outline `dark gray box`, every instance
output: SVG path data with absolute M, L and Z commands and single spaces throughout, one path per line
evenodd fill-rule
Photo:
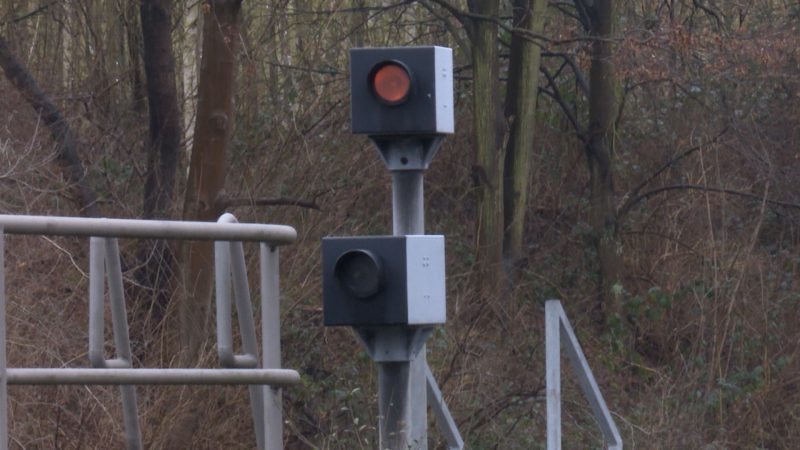
M 424 135 L 453 134 L 454 128 L 453 70 L 452 52 L 450 48 L 433 46 L 413 47 L 359 48 L 350 50 L 351 106 L 352 132 L 357 134 L 380 135 L 402 135 L 415 134 Z M 377 99 L 370 84 L 370 76 L 374 68 L 388 61 L 398 62 L 407 69 L 412 78 L 411 91 L 406 101 L 397 105 L 389 105 Z
M 329 326 L 346 325 L 350 326 L 423 325 L 444 323 L 446 314 L 444 255 L 444 237 L 440 235 L 412 235 L 404 236 L 331 237 L 322 239 L 324 325 Z M 380 273 L 373 272 L 372 259 L 381 267 Z M 348 284 L 353 273 L 358 282 Z M 363 263 L 361 267 L 354 268 L 354 262 Z

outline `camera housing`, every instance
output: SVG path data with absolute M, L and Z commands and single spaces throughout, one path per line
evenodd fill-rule
M 324 325 L 329 326 L 379 326 L 402 325 L 428 325 L 444 323 L 446 318 L 444 237 L 440 235 L 409 235 L 401 236 L 329 237 L 322 240 Z
M 413 47 L 357 48 L 350 50 L 351 108 L 352 133 L 375 136 L 382 135 L 429 135 L 450 134 L 454 132 L 453 64 L 452 49 L 438 46 L 419 46 Z

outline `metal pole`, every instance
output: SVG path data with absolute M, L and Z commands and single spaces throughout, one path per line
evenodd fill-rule
M 548 301 L 545 305 L 545 335 L 546 357 L 546 395 L 547 417 L 546 421 L 547 439 L 547 450 L 561 450 L 561 414 L 560 381 L 561 377 L 560 358 L 560 319 L 557 309 L 558 305 Z
M 90 259 L 89 263 L 90 267 L 89 286 L 89 349 L 88 356 L 92 366 L 100 368 L 107 367 L 104 351 L 105 338 L 104 335 L 104 281 L 105 271 L 104 267 L 105 247 L 106 243 L 104 239 L 94 237 L 90 239 Z
M 423 171 L 419 170 L 409 171 L 399 171 L 392 171 L 393 211 L 393 232 L 394 236 L 413 235 L 424 235 L 424 196 Z
M 410 362 L 378 362 L 379 403 L 379 444 L 381 449 L 401 450 L 412 449 L 427 450 L 427 429 L 426 350 L 424 345 Z M 424 203 L 423 170 L 393 170 L 392 175 L 393 199 L 393 232 L 394 236 L 424 234 Z M 404 342 L 400 345 L 408 345 Z
M 112 325 L 117 356 L 119 360 L 126 361 L 128 367 L 132 367 L 132 357 L 124 296 L 122 275 L 117 238 L 106 238 L 106 248 L 105 263 L 109 286 L 109 296 L 111 301 Z M 126 435 L 127 448 L 131 450 L 141 450 L 143 447 L 138 417 L 138 410 L 135 387 L 131 385 L 121 385 L 120 390 L 123 409 L 123 418 Z
M 262 242 L 260 246 L 260 267 L 262 329 L 263 368 L 277 370 L 281 367 L 279 281 L 279 252 L 277 247 Z M 264 386 L 263 390 L 264 400 L 265 434 L 264 438 L 266 450 L 279 450 L 283 448 L 282 394 L 279 386 Z
M 248 282 L 242 242 L 229 243 L 232 263 L 230 269 L 233 276 L 233 285 L 243 351 L 247 354 L 252 356 L 257 367 L 258 364 L 258 347 Z M 261 450 L 265 449 L 263 440 L 264 430 L 263 386 L 249 386 L 249 393 L 251 401 L 251 407 L 256 435 L 257 448 Z
M 240 368 L 247 367 L 258 367 L 259 362 L 257 341 L 243 247 L 242 242 L 232 242 L 216 241 L 215 246 L 215 273 L 216 283 L 217 333 L 218 353 L 223 366 Z M 257 449 L 264 450 L 264 424 L 263 387 L 254 385 L 249 387 Z M 234 355 L 231 316 L 231 284 L 232 284 L 244 355 Z M 231 213 L 225 213 L 218 219 L 218 223 L 239 223 Z
M 7 450 L 9 438 L 7 424 L 7 410 L 8 406 L 7 397 L 6 336 L 6 307 L 5 286 L 4 245 L 4 231 L 2 226 L 0 226 L 0 450 Z

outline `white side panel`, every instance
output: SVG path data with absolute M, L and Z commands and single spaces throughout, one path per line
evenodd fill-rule
M 436 126 L 437 133 L 454 133 L 454 94 L 453 71 L 453 62 L 452 49 L 444 47 L 434 47 L 435 70 Z
M 423 324 L 435 324 L 444 323 L 446 319 L 444 237 L 440 235 L 410 235 L 406 237 L 407 257 L 408 321 L 408 325 Z

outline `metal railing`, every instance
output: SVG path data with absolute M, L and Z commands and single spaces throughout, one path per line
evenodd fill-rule
M 595 379 L 562 306 L 558 300 L 548 300 L 545 304 L 546 378 L 547 418 L 547 450 L 561 450 L 561 352 L 562 344 L 567 354 L 569 362 L 578 380 L 582 391 L 602 432 L 609 450 L 622 450 L 623 446 L 620 434 L 600 391 Z
M 154 385 L 227 384 L 250 385 L 250 395 L 258 449 L 267 450 L 282 449 L 282 416 L 280 387 L 297 383 L 300 375 L 295 371 L 280 368 L 280 333 L 278 267 L 278 246 L 291 243 L 296 239 L 296 231 L 287 225 L 239 224 L 231 214 L 224 214 L 217 223 L 0 215 L 0 450 L 8 449 L 8 385 L 99 384 L 120 385 L 126 443 L 128 449 L 142 449 L 134 384 Z M 215 267 L 218 352 L 222 369 L 132 368 L 130 345 L 117 238 L 135 238 L 205 240 L 215 240 Z M 93 368 L 7 368 L 6 363 L 6 315 L 4 234 L 90 236 L 89 327 L 89 359 Z M 255 325 L 245 265 L 242 241 L 260 242 L 260 269 L 263 359 L 259 359 Z M 115 354 L 114 358 L 106 359 L 104 352 L 104 304 L 106 279 L 108 286 Z M 231 315 L 231 286 L 234 296 L 244 353 L 240 355 L 233 354 L 233 335 Z

